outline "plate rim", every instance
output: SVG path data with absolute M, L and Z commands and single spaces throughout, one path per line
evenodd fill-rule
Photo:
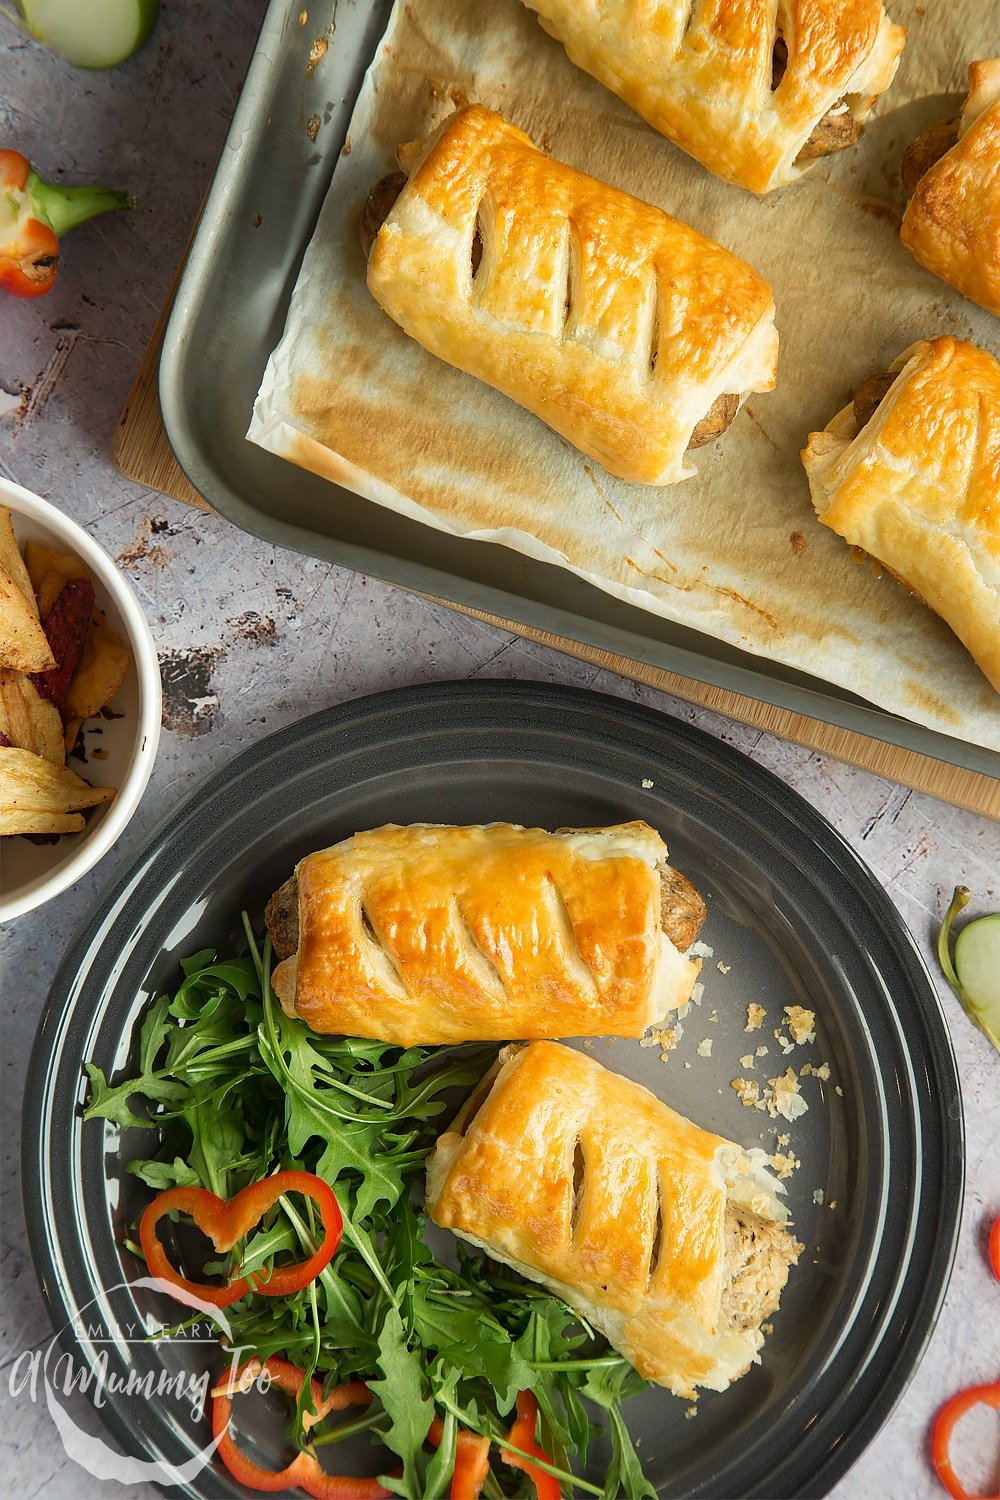
M 426 713 L 459 703 L 478 706 L 482 731 L 490 702 L 540 707 L 555 714 L 569 708 L 631 720 L 661 740 L 664 754 L 674 742 L 739 781 L 745 791 L 774 806 L 829 857 L 831 848 L 852 875 L 859 875 L 877 911 L 879 931 L 896 963 L 909 971 L 926 1046 L 922 1060 L 930 1063 L 934 1086 L 927 1098 L 937 1106 L 925 1122 L 920 1092 L 912 1097 L 919 1142 L 929 1121 L 939 1130 L 941 1178 L 935 1191 L 951 1233 L 935 1235 L 917 1297 L 879 1381 L 882 1397 L 868 1405 L 862 1419 L 840 1434 L 821 1461 L 809 1462 L 807 1490 L 796 1486 L 795 1494 L 822 1495 L 848 1471 L 894 1410 L 921 1362 L 946 1294 L 960 1231 L 965 1166 L 964 1131 L 960 1080 L 944 1010 L 920 950 L 896 907 L 861 857 L 831 823 L 777 775 L 706 731 L 654 708 L 588 689 L 530 680 L 465 679 L 392 689 L 348 700 L 287 725 L 251 745 L 198 781 L 152 828 L 135 852 L 98 893 L 66 948 L 42 1012 L 25 1077 L 21 1148 L 22 1192 L 29 1248 L 48 1313 L 64 1350 L 75 1356 L 80 1349 L 68 1325 L 73 1309 L 52 1261 L 60 1238 L 47 1199 L 51 1163 L 44 1153 L 53 1103 L 47 1087 L 65 1064 L 62 1040 L 76 1018 L 78 990 L 112 928 L 116 907 L 174 828 L 176 834 L 203 799 L 220 794 L 238 777 L 258 775 L 267 761 L 309 741 L 323 741 L 352 724 L 370 728 L 387 714 Z M 130 1454 L 147 1458 L 152 1450 L 131 1421 L 108 1402 L 100 1409 L 103 1422 Z M 911 1262 L 908 1255 L 893 1285 L 893 1310 L 875 1348 L 883 1348 Z M 908 1037 L 898 1016 L 900 1043 L 909 1056 Z M 870 1378 L 874 1355 L 863 1360 L 862 1373 Z M 184 1492 L 200 1496 L 211 1492 L 199 1487 Z M 557 726 L 551 719 L 540 726 L 552 732 Z

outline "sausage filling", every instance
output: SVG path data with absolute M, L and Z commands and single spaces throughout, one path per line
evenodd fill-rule
M 855 144 L 860 136 L 860 128 L 846 99 L 842 98 L 833 105 L 816 125 L 795 159 L 796 164 L 820 158 L 843 150 Z M 772 58 L 771 91 L 777 90 L 785 75 L 788 65 L 788 49 L 784 38 L 779 35 L 775 41 Z
M 854 397 L 853 404 L 854 416 L 859 432 L 867 425 L 897 378 L 895 374 L 886 373 L 873 375 L 859 388 Z
M 935 123 L 910 142 L 904 151 L 900 171 L 903 188 L 908 199 L 913 195 L 920 180 L 930 168 L 956 144 L 958 137 L 959 121 L 955 119 Z
M 782 1291 L 787 1281 L 789 1268 L 797 1259 L 803 1247 L 795 1240 L 784 1225 L 761 1218 L 742 1206 L 728 1205 L 725 1214 L 725 1271 L 721 1298 L 720 1321 L 724 1328 L 741 1332 L 756 1329 L 777 1309 Z

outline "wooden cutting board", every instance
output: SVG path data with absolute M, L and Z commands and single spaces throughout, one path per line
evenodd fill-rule
M 726 690 L 578 642 L 425 594 L 420 595 L 464 614 L 705 707 L 717 713 L 980 814 L 1000 821 L 1000 779 L 964 768 Z M 163 424 L 158 395 L 158 366 L 163 337 L 173 298 L 172 288 L 121 414 L 113 443 L 113 458 L 120 471 L 138 483 L 207 511 L 212 509 L 183 473 L 170 447 Z

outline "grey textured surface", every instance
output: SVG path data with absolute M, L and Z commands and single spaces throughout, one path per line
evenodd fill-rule
M 261 16 L 264 0 L 208 0 L 200 6 L 165 5 L 154 40 L 139 56 L 112 73 L 88 75 L 67 68 L 0 21 L 0 143 L 24 150 L 45 175 L 126 185 L 142 199 L 136 212 L 83 227 L 67 242 L 60 282 L 52 295 L 33 303 L 0 303 L 0 386 L 21 399 L 0 422 L 0 470 L 63 506 L 117 559 L 137 591 L 159 646 L 165 688 L 165 722 L 159 757 L 144 803 L 117 847 L 78 887 L 0 932 L 2 986 L 3 1310 L 0 1332 L 0 1446 L 7 1493 L 93 1500 L 120 1487 L 89 1476 L 67 1457 L 44 1406 L 9 1378 L 21 1353 L 47 1343 L 50 1331 L 25 1248 L 19 1196 L 17 1141 L 23 1072 L 39 1012 L 62 947 L 103 881 L 182 792 L 253 739 L 325 705 L 396 684 L 461 677 L 524 677 L 581 684 L 643 702 L 696 723 L 743 750 L 794 786 L 856 846 L 890 894 L 934 970 L 931 938 L 956 881 L 972 886 L 978 911 L 1000 909 L 1000 826 L 435 608 L 375 581 L 263 545 L 226 524 L 131 484 L 116 472 L 108 455 L 114 425 L 221 145 Z M 959 1059 L 968 1127 L 968 1175 L 965 1214 L 955 1274 L 929 1351 L 898 1409 L 835 1495 L 929 1498 L 940 1492 L 924 1460 L 928 1423 L 941 1401 L 959 1387 L 996 1378 L 1000 1341 L 1000 1287 L 990 1277 L 984 1255 L 986 1227 L 1000 1209 L 998 1061 L 942 983 L 941 992 Z M 987 1482 L 996 1440 L 985 1422 L 973 1417 L 963 1432 L 970 1484 Z M 98 1418 L 78 1395 L 69 1407 L 79 1425 L 97 1430 Z M 152 1500 L 153 1488 L 139 1486 L 136 1500 Z

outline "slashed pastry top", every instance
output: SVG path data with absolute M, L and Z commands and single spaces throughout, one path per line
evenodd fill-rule
M 306 857 L 268 906 L 267 921 L 282 961 L 274 971 L 273 986 L 285 1010 L 296 1013 L 317 1031 L 370 1037 L 405 1045 L 576 1035 L 640 1036 L 651 1023 L 689 998 L 701 964 L 682 952 L 696 937 L 705 907 L 689 882 L 665 864 L 667 848 L 654 828 L 640 822 L 603 829 L 550 832 L 504 824 L 463 827 L 428 825 L 390 826 L 365 832 Z
M 812 433 L 802 456 L 819 519 L 877 559 L 935 610 L 961 639 L 994 688 L 1000 691 L 1000 367 L 991 355 L 969 343 L 947 336 L 911 345 L 891 366 L 888 389 L 862 426 L 854 405 L 843 408 L 822 433 Z
M 557 1042 L 505 1049 L 495 1072 L 480 1085 L 428 1158 L 426 1202 L 431 1219 L 551 1288 L 596 1327 L 643 1375 L 687 1396 L 698 1386 L 721 1390 L 747 1369 L 764 1341 L 760 1323 L 774 1311 L 798 1247 L 785 1227 L 786 1214 L 761 1152 L 748 1152 L 675 1113 L 646 1089 Z
M 664 135 L 718 176 L 761 193 L 796 180 L 812 160 L 852 144 L 858 137 L 858 125 L 893 79 L 905 39 L 904 29 L 889 20 L 881 0 L 523 0 L 577 65 L 601 81 Z
M 734 398 L 773 387 L 778 353 L 770 287 L 744 262 L 659 209 L 551 159 L 497 113 L 475 104 L 456 111 L 418 152 L 406 182 L 375 238 L 369 259 L 368 287 L 389 316 L 430 352 L 507 394 L 617 476 L 648 484 L 670 484 L 695 472 L 684 457 L 697 425 L 720 397 Z
M 900 231 L 901 242 L 928 270 L 1000 318 L 1000 58 L 971 63 L 968 72 L 969 91 L 951 146 L 920 177 L 905 211 Z M 949 137 L 938 135 L 944 145 Z

